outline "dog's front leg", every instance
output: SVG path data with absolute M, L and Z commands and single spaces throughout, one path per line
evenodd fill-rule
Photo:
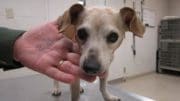
M 53 86 L 54 84 L 52 95 L 55 96 L 60 96 L 61 95 L 61 91 L 59 89 L 59 82 L 55 80 L 54 79 Z
M 80 80 L 79 78 L 76 82 L 75 80 L 75 83 L 71 84 L 71 101 L 79 101 L 80 95 Z
M 108 92 L 106 87 L 108 74 L 103 78 L 100 78 L 100 90 L 105 101 L 121 101 L 120 98 L 119 98 L 116 96 L 111 95 L 109 92 Z

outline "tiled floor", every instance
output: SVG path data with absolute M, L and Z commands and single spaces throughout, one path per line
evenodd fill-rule
M 129 80 L 125 81 L 127 82 L 119 83 L 114 84 L 116 85 L 122 89 L 138 94 L 151 98 L 157 101 L 180 101 L 180 76 L 175 75 L 159 74 L 154 73 L 152 74 L 151 74 L 144 76 Z

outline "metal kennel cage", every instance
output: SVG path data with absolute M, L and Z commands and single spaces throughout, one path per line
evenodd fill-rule
M 160 24 L 159 28 L 158 41 L 158 53 L 157 57 L 158 61 L 158 70 L 160 73 L 162 69 L 172 70 L 176 71 L 180 71 L 180 18 L 171 18 L 169 19 L 163 19 Z

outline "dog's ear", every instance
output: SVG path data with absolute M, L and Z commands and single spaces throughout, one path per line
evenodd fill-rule
M 60 32 L 64 33 L 65 35 L 71 39 L 74 37 L 75 29 L 75 27 L 74 27 L 78 22 L 80 14 L 84 11 L 84 9 L 83 5 L 79 4 L 75 4 L 71 6 L 69 10 L 65 11 L 63 15 L 58 18 L 58 23 Z
M 136 36 L 141 37 L 143 37 L 145 31 L 145 27 L 144 26 L 140 20 L 136 15 L 136 12 L 132 9 L 128 7 L 123 7 L 125 8 L 120 9 L 120 15 L 123 21 L 123 23 L 128 30 L 129 31 L 133 32 Z
M 78 19 L 80 15 L 84 10 L 84 9 L 83 5 L 79 4 L 75 4 L 72 6 L 71 7 L 69 11 L 71 22 L 71 24 L 75 24 L 73 25 L 77 24 L 78 20 Z
M 69 10 L 65 11 L 63 15 L 58 18 L 58 24 L 62 26 L 63 25 L 70 25 L 68 24 L 76 25 L 79 19 L 80 14 L 84 11 L 84 9 L 83 5 L 79 4 L 75 4 L 71 6 Z

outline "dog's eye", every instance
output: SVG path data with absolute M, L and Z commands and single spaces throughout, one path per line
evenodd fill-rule
M 88 34 L 86 30 L 87 29 L 81 28 L 83 29 L 79 29 L 77 32 L 77 35 L 80 40 L 82 41 L 86 41 L 88 36 Z
M 117 41 L 118 39 L 118 34 L 115 32 L 111 32 L 107 37 L 107 42 L 109 43 L 113 43 Z

